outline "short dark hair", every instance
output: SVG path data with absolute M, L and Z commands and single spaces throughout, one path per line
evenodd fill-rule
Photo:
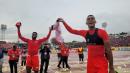
M 13 45 L 13 48 L 16 48 L 16 45 Z
M 88 15 L 87 18 L 91 16 L 93 16 L 95 19 L 94 15 Z
M 37 32 L 32 32 L 35 33 L 37 34 Z

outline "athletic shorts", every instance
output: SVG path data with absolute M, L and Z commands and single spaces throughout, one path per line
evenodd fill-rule
M 39 56 L 37 55 L 32 56 L 28 55 L 26 61 L 26 65 L 27 67 L 31 67 L 34 71 L 38 71 L 39 69 Z
M 87 73 L 108 73 L 108 61 L 106 59 L 98 58 L 99 59 L 88 60 L 87 67 Z

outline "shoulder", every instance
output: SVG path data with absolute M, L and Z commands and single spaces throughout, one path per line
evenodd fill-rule
M 11 52 L 12 50 L 13 49 L 8 49 L 8 52 Z
M 79 30 L 79 31 L 82 36 L 86 36 L 86 35 L 89 30 Z
M 103 29 L 99 29 L 98 34 L 101 38 L 103 38 L 104 41 L 108 41 L 109 40 L 109 36 L 107 32 Z
M 33 40 L 32 39 L 28 39 L 27 42 L 32 42 Z
M 102 35 L 103 34 L 107 34 L 106 30 L 98 28 L 98 34 Z
M 89 30 L 81 30 L 79 31 L 87 32 Z
M 98 28 L 97 28 L 99 32 L 106 32 L 104 29 Z
M 8 49 L 8 51 L 12 51 L 12 49 Z

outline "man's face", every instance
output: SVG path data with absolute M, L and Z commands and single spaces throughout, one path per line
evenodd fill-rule
M 37 34 L 38 33 L 34 32 L 32 34 L 32 39 L 35 40 L 36 40 L 37 36 Z
M 13 46 L 13 50 L 16 50 L 17 47 L 15 46 Z
M 86 20 L 86 24 L 87 24 L 89 28 L 94 28 L 95 26 L 96 21 L 94 16 L 88 16 Z

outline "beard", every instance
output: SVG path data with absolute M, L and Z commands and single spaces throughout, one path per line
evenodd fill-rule
M 32 37 L 33 40 L 36 40 L 36 37 Z
M 94 29 L 96 27 L 94 26 L 89 26 L 90 29 Z

